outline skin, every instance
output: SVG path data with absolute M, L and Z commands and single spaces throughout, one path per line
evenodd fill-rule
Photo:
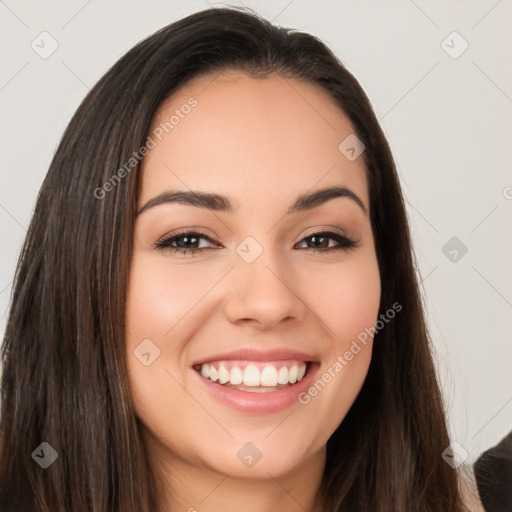
M 319 377 L 346 352 L 357 335 L 377 321 L 381 287 L 369 215 L 350 197 L 334 198 L 313 209 L 286 215 L 287 210 L 300 195 L 333 185 L 349 187 L 369 210 L 368 186 L 362 157 L 350 162 L 338 149 L 340 142 L 355 131 L 346 116 L 319 86 L 274 75 L 264 79 L 251 78 L 240 72 L 232 71 L 193 80 L 162 104 L 153 121 L 151 131 L 194 96 L 198 103 L 148 154 L 142 164 L 138 208 L 167 189 L 191 189 L 227 195 L 234 205 L 234 212 L 216 212 L 186 204 L 168 203 L 148 208 L 136 218 L 127 307 L 127 358 L 134 409 L 143 426 L 143 437 L 152 464 L 161 482 L 159 511 L 240 511 L 252 512 L 322 510 L 321 499 L 316 497 L 321 481 L 326 452 L 326 442 L 344 418 L 364 382 L 371 358 L 372 340 L 306 405 L 298 404 L 273 414 L 247 414 L 231 409 L 216 400 L 201 386 L 192 364 L 201 358 L 240 348 L 286 348 L 311 354 L 320 362 Z M 208 248 L 191 256 L 155 248 L 154 243 L 184 227 L 202 231 L 214 242 L 202 239 L 200 247 Z M 355 249 L 320 252 L 321 248 L 338 246 L 335 239 L 314 243 L 309 236 L 325 230 L 344 233 L 358 241 Z M 236 247 L 249 235 L 264 249 L 261 255 L 250 265 L 236 253 Z M 145 367 L 133 353 L 143 339 L 150 339 L 160 349 L 160 356 Z M 251 468 L 242 464 L 235 454 L 249 441 L 261 451 L 263 457 Z
M 474 469 L 470 466 L 462 466 L 461 471 L 461 484 L 464 502 L 470 512 L 486 512 L 480 498 L 474 474 Z

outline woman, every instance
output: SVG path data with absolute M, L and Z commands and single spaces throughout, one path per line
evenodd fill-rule
M 275 26 L 247 11 L 217 8 L 197 13 L 166 27 L 133 48 L 112 67 L 87 96 L 67 128 L 41 190 L 19 262 L 4 345 L 0 439 L 0 505 L 4 511 L 175 511 L 266 510 L 435 512 L 464 510 L 457 474 L 440 456 L 450 443 L 422 309 L 403 200 L 390 149 L 362 87 L 326 47 L 313 36 Z

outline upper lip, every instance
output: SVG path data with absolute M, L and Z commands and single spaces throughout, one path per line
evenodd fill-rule
M 280 348 L 264 351 L 256 349 L 247 348 L 216 354 L 212 356 L 205 357 L 192 363 L 192 366 L 202 365 L 202 364 L 216 361 L 227 360 L 244 360 L 251 361 L 268 362 L 284 360 L 295 360 L 307 362 L 315 361 L 314 356 L 301 352 L 283 348 Z

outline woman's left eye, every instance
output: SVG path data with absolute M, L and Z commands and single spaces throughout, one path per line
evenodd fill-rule
M 306 250 L 312 250 L 316 252 L 328 252 L 334 250 L 343 250 L 347 251 L 357 246 L 357 241 L 344 235 L 327 231 L 323 232 L 314 233 L 304 238 L 299 244 L 309 241 L 314 247 L 306 247 Z M 334 240 L 338 245 L 330 246 L 330 240 Z
M 169 249 L 175 253 L 192 254 L 208 249 L 221 247 L 203 233 L 195 232 L 190 231 L 177 234 L 159 241 L 155 244 L 155 248 L 160 250 Z M 316 252 L 326 252 L 334 250 L 343 250 L 347 251 L 357 246 L 357 241 L 343 235 L 333 232 L 326 231 L 312 234 L 304 238 L 298 245 L 306 243 L 308 246 L 304 249 Z M 336 245 L 332 246 L 330 241 L 336 241 Z M 207 244 L 200 244 L 203 240 Z

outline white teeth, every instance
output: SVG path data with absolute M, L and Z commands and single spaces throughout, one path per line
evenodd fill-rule
M 271 366 L 265 366 L 261 373 L 261 386 L 276 386 L 278 379 L 278 373 L 275 367 Z
M 218 369 L 212 364 L 208 364 L 204 363 L 201 367 L 200 372 L 202 376 L 222 385 L 229 384 L 233 386 L 237 386 L 242 384 L 249 387 L 259 388 L 253 391 L 266 391 L 260 388 L 273 388 L 279 385 L 293 384 L 303 379 L 306 372 L 306 362 L 299 365 L 295 364 L 288 369 L 285 365 L 278 369 L 278 365 L 270 364 L 265 365 L 260 372 L 257 364 L 249 364 L 244 368 L 233 366 L 229 371 L 226 367 L 226 362 L 222 363 L 218 362 Z
M 237 367 L 232 367 L 230 373 L 230 383 L 233 385 L 238 385 L 242 383 L 243 381 L 243 373 L 241 369 Z
M 293 384 L 294 383 L 297 381 L 298 369 L 298 368 L 295 364 L 289 371 L 289 382 Z
M 278 384 L 286 384 L 290 381 L 288 381 L 288 377 L 289 373 L 287 368 L 285 367 L 283 367 L 279 370 L 278 375 Z
M 211 381 L 216 382 L 218 379 L 218 373 L 215 367 L 213 366 L 210 367 L 210 372 L 209 377 Z
M 248 365 L 244 370 L 243 379 L 243 384 L 247 386 L 260 386 L 261 380 L 260 372 L 256 366 L 252 365 Z
M 230 380 L 230 373 L 222 364 L 219 368 L 218 372 L 219 380 L 220 384 L 224 384 Z

